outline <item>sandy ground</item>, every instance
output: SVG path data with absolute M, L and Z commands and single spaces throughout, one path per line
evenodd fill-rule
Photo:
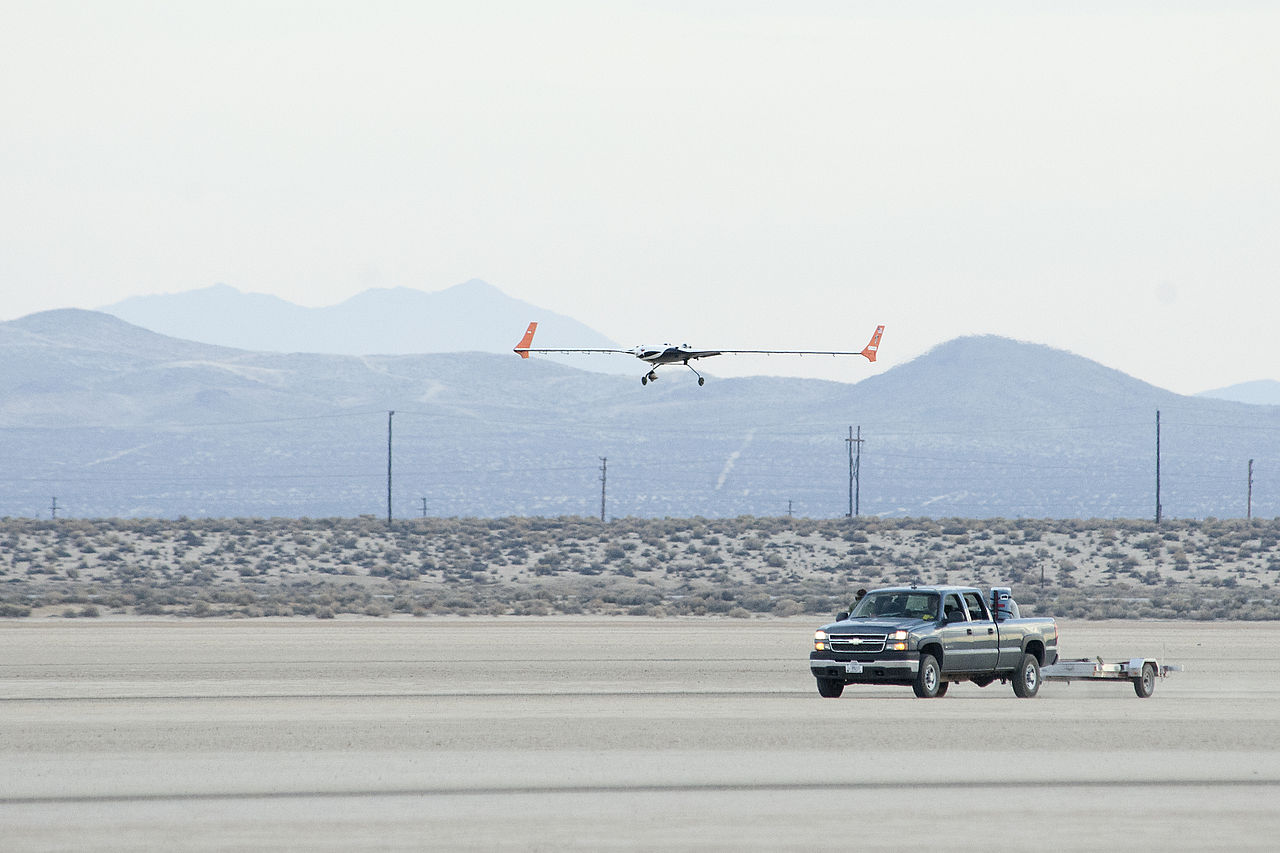
M 819 699 L 806 663 L 814 619 L 679 620 L 502 617 L 481 619 L 282 621 L 0 620 L 0 845 L 7 849 L 698 849 L 1017 850 L 1048 842 L 1054 849 L 1275 850 L 1280 836 L 1280 623 L 1062 622 L 1064 656 L 1153 656 L 1189 667 L 1160 682 L 1152 699 L 1138 700 L 1129 684 L 1047 684 L 1034 700 L 1017 700 L 1008 685 L 956 685 L 943 700 L 917 700 L 909 688 L 849 687 L 841 700 Z

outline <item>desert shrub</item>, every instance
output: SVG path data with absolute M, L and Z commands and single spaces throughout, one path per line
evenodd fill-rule
M 791 598 L 781 598 L 775 604 L 772 610 L 773 615 L 781 617 L 787 617 L 799 615 L 805 612 L 805 607 L 799 602 Z

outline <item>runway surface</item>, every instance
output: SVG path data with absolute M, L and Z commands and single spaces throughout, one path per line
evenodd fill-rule
M 815 618 L 684 620 L 505 617 L 343 621 L 0 620 L 0 835 L 6 850 L 81 849 L 704 849 L 1024 849 L 1047 842 L 1057 849 L 1273 850 L 1280 846 L 1280 625 L 1272 623 L 1061 622 L 1062 653 L 1069 658 L 1150 656 L 1188 666 L 1139 700 L 1129 684 L 1046 684 L 1034 700 L 1017 700 L 1008 685 L 955 685 L 943 699 L 918 700 L 908 688 L 849 687 L 839 701 L 819 698 L 806 664 Z

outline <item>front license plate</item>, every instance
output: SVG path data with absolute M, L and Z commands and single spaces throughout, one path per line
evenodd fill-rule
M 862 664 L 859 662 L 847 662 L 845 666 L 846 673 L 851 674 L 860 674 L 862 671 Z

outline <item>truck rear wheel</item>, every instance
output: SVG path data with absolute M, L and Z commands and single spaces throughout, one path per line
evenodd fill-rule
M 1150 663 L 1145 663 L 1142 668 L 1141 675 L 1133 679 L 1133 683 L 1136 695 L 1140 698 L 1148 698 L 1153 694 L 1155 686 L 1156 675 L 1154 666 Z
M 1040 684 L 1040 672 L 1038 660 L 1032 654 L 1024 654 L 1018 667 L 1012 675 L 1012 686 L 1016 696 L 1020 698 L 1032 698 L 1037 694 Z
M 844 686 L 843 682 L 837 679 L 821 678 L 817 678 L 817 688 L 820 695 L 825 698 L 839 698 L 842 694 Z
M 918 671 L 912 685 L 916 696 L 920 698 L 935 698 L 945 692 L 944 683 L 941 679 L 940 667 L 935 657 L 929 654 L 921 654 Z

